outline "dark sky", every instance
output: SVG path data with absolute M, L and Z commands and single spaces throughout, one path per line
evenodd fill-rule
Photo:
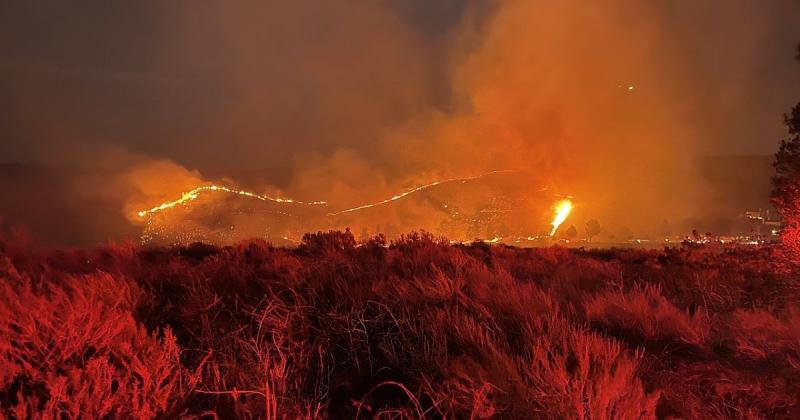
M 163 157 L 203 169 L 282 166 L 300 147 L 326 151 L 345 141 L 368 142 L 377 126 L 399 122 L 420 102 L 437 107 L 448 101 L 441 40 L 459 23 L 466 7 L 461 0 L 377 2 L 370 6 L 348 1 L 326 5 L 313 1 L 289 2 L 249 1 L 229 3 L 201 0 L 169 2 L 87 1 L 65 3 L 60 1 L 4 1 L 0 6 L 0 123 L 3 139 L 0 150 L 3 161 L 54 160 L 58 162 L 91 159 L 111 147 Z M 364 122 L 346 107 L 371 108 L 374 102 L 380 108 Z M 381 100 L 369 100 L 374 95 L 382 95 Z
M 25 162 L 39 160 L 62 162 L 92 160 L 102 155 L 98 150 L 117 149 L 167 158 L 194 168 L 213 170 L 286 166 L 286 161 L 306 149 L 326 153 L 344 144 L 366 151 L 384 129 L 411 117 L 422 106 L 446 110 L 459 102 L 451 93 L 448 79 L 457 35 L 467 32 L 463 26 L 474 25 L 474 45 L 481 44 L 480 21 L 488 18 L 498 6 L 469 0 L 370 2 L 279 2 L 149 1 L 6 1 L 0 7 L 0 160 Z M 800 67 L 792 61 L 796 43 L 800 40 L 800 2 L 793 0 L 687 0 L 653 2 L 660 15 L 660 23 L 680 53 L 676 56 L 689 71 L 697 113 L 710 144 L 702 152 L 726 154 L 770 154 L 784 132 L 780 117 L 800 95 Z

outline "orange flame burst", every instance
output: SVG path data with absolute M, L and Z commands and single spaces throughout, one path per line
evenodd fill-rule
M 140 211 L 137 213 L 139 217 L 144 217 L 180 205 L 190 202 L 198 198 L 201 192 L 206 191 L 218 191 L 227 193 L 240 195 L 256 199 L 262 201 L 270 201 L 278 203 L 303 204 L 306 205 L 323 205 L 328 204 L 324 201 L 320 201 L 306 202 L 285 198 L 266 196 L 247 191 L 234 189 L 228 187 L 216 185 L 198 187 L 192 190 L 182 193 L 181 198 L 171 201 L 166 202 L 149 209 Z
M 552 227 L 550 234 L 551 237 L 554 236 L 559 227 L 567 218 L 571 212 L 573 208 L 573 204 L 571 200 L 567 199 L 564 199 L 556 203 L 554 207 L 554 217 L 551 223 Z

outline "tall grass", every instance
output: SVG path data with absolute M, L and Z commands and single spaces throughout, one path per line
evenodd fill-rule
M 800 418 L 800 311 L 791 303 L 797 299 L 796 274 L 773 268 L 771 249 L 570 250 L 561 248 L 529 249 L 485 245 L 455 246 L 426 234 L 411 234 L 389 245 L 381 236 L 360 244 L 347 232 L 309 234 L 297 249 L 279 249 L 258 240 L 220 248 L 198 244 L 168 248 L 139 248 L 128 244 L 87 250 L 37 250 L 7 238 L 0 242 L 0 417 L 13 418 L 490 418 L 572 418 L 595 419 L 688 418 Z

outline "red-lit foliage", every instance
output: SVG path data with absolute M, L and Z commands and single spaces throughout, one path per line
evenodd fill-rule
M 427 235 L 413 234 L 387 246 L 383 237 L 359 245 L 349 233 L 308 234 L 298 249 L 279 249 L 258 241 L 221 248 L 203 245 L 168 248 L 139 248 L 130 245 L 84 250 L 43 252 L 5 240 L 0 243 L 0 418 L 154 418 L 195 417 L 242 418 L 396 417 L 519 418 L 799 418 L 800 410 L 800 315 L 796 273 L 773 269 L 773 249 L 602 250 L 522 249 L 481 244 L 454 246 Z
M 138 296 L 136 283 L 101 273 L 66 277 L 57 282 L 29 278 L 27 274 L 18 272 L 5 257 L 0 263 L 3 279 L 0 290 L 0 383 L 4 413 L 17 418 L 100 418 L 104 416 L 150 418 L 160 413 L 168 413 L 179 405 L 199 377 L 192 375 L 181 366 L 179 348 L 175 338 L 167 326 L 160 335 L 156 330 L 150 335 L 132 316 Z

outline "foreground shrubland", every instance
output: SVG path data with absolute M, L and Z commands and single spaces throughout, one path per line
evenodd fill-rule
M 800 319 L 798 282 L 792 272 L 775 268 L 772 249 L 571 250 L 559 248 L 527 249 L 485 245 L 457 246 L 415 234 L 387 246 L 381 237 L 359 245 L 348 232 L 308 235 L 297 249 L 279 249 L 257 241 L 221 248 L 201 245 L 167 248 L 114 246 L 82 251 L 41 251 L 7 238 L 0 246 L 0 417 L 13 418 L 235 418 L 393 418 L 397 417 L 638 419 L 643 418 L 800 418 Z

